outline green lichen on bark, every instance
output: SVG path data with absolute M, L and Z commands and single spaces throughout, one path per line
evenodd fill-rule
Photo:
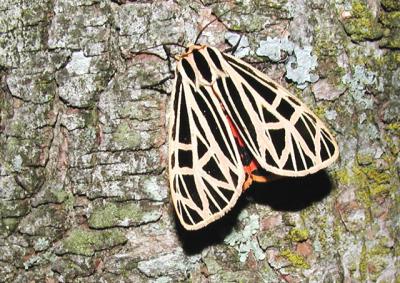
M 280 254 L 281 256 L 285 258 L 295 267 L 297 267 L 303 269 L 309 269 L 310 267 L 310 266 L 307 262 L 302 256 L 291 251 L 292 250 L 284 249 Z
M 86 230 L 77 228 L 71 231 L 70 231 L 68 236 L 63 240 L 61 254 L 66 253 L 77 254 L 75 255 L 91 256 L 97 251 L 99 251 L 112 248 L 119 245 L 125 244 L 127 240 L 124 234 L 121 230 L 116 229 L 112 229 L 100 231 Z
M 118 226 L 128 227 L 131 226 L 138 226 L 143 224 L 157 221 L 161 215 L 156 206 L 152 206 L 147 203 L 142 204 L 138 203 L 121 203 L 123 204 L 108 203 L 108 204 L 99 206 L 95 208 L 88 220 L 89 227 L 100 229 Z
M 19 223 L 19 220 L 16 218 L 10 218 L 4 217 L 6 218 L 2 218 L 0 224 L 0 228 L 1 236 L 7 236 L 14 232 L 16 229 Z
M 359 162 L 368 163 L 368 165 L 361 166 L 357 165 L 352 168 L 350 173 L 348 169 L 344 169 L 336 171 L 336 175 L 339 181 L 343 184 L 351 184 L 360 188 L 355 192 L 360 202 L 364 204 L 366 208 L 369 208 L 375 201 L 381 197 L 394 197 L 396 193 L 396 185 L 393 180 L 394 167 L 389 167 L 389 170 L 378 169 L 376 164 L 372 161 L 372 157 L 364 156 L 359 156 L 358 158 Z
M 400 28 L 400 11 L 394 11 L 396 12 L 391 12 L 383 13 L 380 18 L 380 20 L 384 26 L 386 26 L 390 28 Z
M 400 29 L 400 5 L 391 1 L 382 1 L 382 5 L 387 11 L 382 12 L 380 16 L 380 21 L 385 28 L 384 34 L 385 36 L 380 44 L 384 47 L 396 49 L 400 48 L 400 35 L 399 37 Z
M 290 230 L 287 236 L 287 238 L 291 241 L 297 242 L 301 242 L 307 240 L 309 236 L 309 234 L 307 230 L 303 229 L 294 228 Z
M 395 0 L 381 0 L 381 3 L 384 8 L 390 11 L 396 10 L 400 10 L 400 5 L 399 1 Z
M 139 132 L 132 131 L 130 127 L 130 123 L 127 121 L 120 124 L 119 124 L 114 135 L 114 138 L 115 144 L 123 149 L 135 149 L 137 148 L 142 144 L 142 140 L 141 133 Z
M 383 35 L 383 30 L 380 23 L 378 23 L 377 19 L 373 16 L 366 4 L 360 1 L 352 1 L 352 16 L 348 19 L 344 20 L 343 24 L 346 31 L 351 37 L 353 41 L 375 40 L 381 38 Z

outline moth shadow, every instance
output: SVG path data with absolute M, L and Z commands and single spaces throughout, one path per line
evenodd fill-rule
M 333 185 L 326 171 L 322 170 L 314 174 L 303 177 L 289 178 L 282 178 L 269 183 L 255 183 L 246 194 L 246 197 L 257 203 L 268 205 L 273 209 L 279 211 L 299 211 L 313 204 L 322 200 L 330 194 L 333 189 Z
M 174 213 L 177 234 L 180 241 L 181 241 L 184 252 L 189 255 L 199 254 L 204 248 L 214 245 L 222 243 L 228 234 L 230 234 L 234 226 L 236 226 L 239 213 L 248 205 L 247 199 L 239 197 L 239 198 L 235 206 L 225 215 L 220 219 L 216 221 L 211 223 L 205 227 L 198 230 L 193 231 L 189 231 L 184 228 L 180 223 L 176 215 Z
M 253 202 L 269 206 L 273 209 L 279 211 L 299 211 L 315 203 L 320 201 L 330 194 L 332 190 L 332 183 L 327 173 L 323 169 L 317 173 L 305 177 L 289 178 L 285 177 L 269 183 L 254 183 L 238 200 L 235 206 L 224 216 L 220 219 L 199 230 L 193 231 L 187 231 L 180 223 L 176 215 L 174 213 L 177 234 L 179 239 L 186 254 L 191 255 L 200 253 L 206 247 L 222 243 L 226 237 L 237 223 L 239 213 Z

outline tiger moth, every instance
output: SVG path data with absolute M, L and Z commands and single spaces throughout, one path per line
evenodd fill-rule
M 336 141 L 321 120 L 303 103 L 283 87 L 261 72 L 247 63 L 215 48 L 204 45 L 191 45 L 178 57 L 172 94 L 172 109 L 169 122 L 169 180 L 173 204 L 180 223 L 187 230 L 197 230 L 220 218 L 232 208 L 241 194 L 253 181 L 262 182 L 268 181 L 268 178 L 257 173 L 260 168 L 274 175 L 296 177 L 314 173 L 328 166 L 336 160 L 339 153 Z

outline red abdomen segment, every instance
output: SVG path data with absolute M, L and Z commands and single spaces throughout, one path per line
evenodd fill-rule
M 267 176 L 259 175 L 258 173 L 260 166 L 251 154 L 247 148 L 237 129 L 228 115 L 226 115 L 229 124 L 237 145 L 244 169 L 246 173 L 246 180 L 243 185 L 243 190 L 245 191 L 251 185 L 253 181 L 260 182 L 267 182 L 268 180 Z

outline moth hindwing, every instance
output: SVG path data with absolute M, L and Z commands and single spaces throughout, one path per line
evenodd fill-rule
M 178 217 L 184 228 L 190 230 L 199 229 L 220 218 L 234 206 L 243 189 L 259 177 L 254 172 L 259 167 L 276 175 L 285 176 L 302 176 L 313 173 L 328 166 L 337 159 L 339 152 L 334 138 L 322 121 L 300 101 L 281 86 L 264 74 L 245 62 L 230 55 L 221 52 L 214 48 L 203 45 L 192 45 L 178 57 L 172 100 L 172 110 L 169 123 L 169 176 L 172 199 Z

